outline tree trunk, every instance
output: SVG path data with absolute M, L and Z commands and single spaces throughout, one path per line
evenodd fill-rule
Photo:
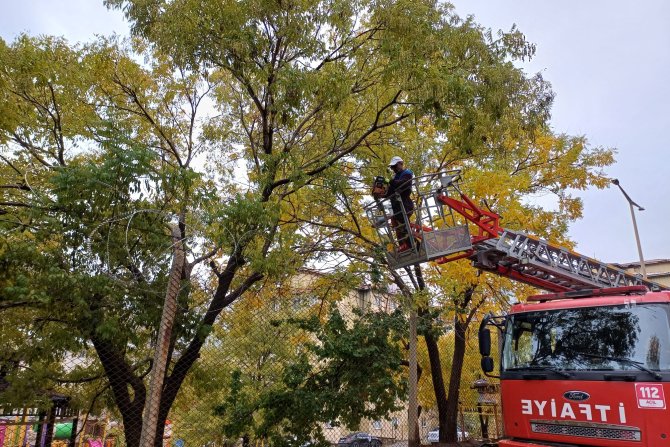
M 423 334 L 428 353 L 431 372 L 431 376 L 438 412 L 439 432 L 439 442 L 446 442 L 447 414 L 448 404 L 444 381 L 438 344 L 439 337 L 432 333 L 429 329 Z M 417 264 L 415 271 L 420 291 L 426 288 L 420 267 Z M 419 316 L 426 317 L 427 311 L 419 310 Z
M 424 336 L 428 352 L 432 380 L 436 401 L 438 413 L 439 431 L 439 442 L 447 442 L 447 435 L 446 430 L 447 426 L 448 404 L 448 400 L 445 388 L 444 379 L 442 373 L 441 362 L 438 345 L 438 338 L 427 332 Z
M 458 316 L 455 317 L 455 331 L 454 350 L 451 368 L 449 385 L 446 410 L 446 423 L 447 433 L 446 442 L 453 442 L 457 441 L 457 423 L 459 399 L 459 394 L 466 347 L 466 342 L 465 335 L 467 327 L 466 323 L 459 320 Z M 462 431 L 465 428 L 461 427 Z
M 453 442 L 457 441 L 457 426 L 459 399 L 459 394 L 466 347 L 466 332 L 469 323 L 469 319 L 463 319 L 457 312 L 454 318 L 454 349 L 450 375 L 448 394 L 447 398 L 446 425 L 448 435 L 445 442 Z M 460 304 L 461 308 L 466 308 L 470 302 L 475 289 L 474 287 L 466 290 L 463 295 L 462 300 Z M 460 427 L 463 432 L 465 427 Z
M 92 335 L 91 339 L 104 369 L 114 396 L 114 400 L 122 417 L 127 447 L 139 447 L 140 441 L 144 406 L 146 399 L 146 389 L 142 379 L 136 376 L 127 362 L 123 354 L 118 351 L 112 344 L 96 335 Z M 133 389 L 132 397 L 129 391 L 129 387 Z

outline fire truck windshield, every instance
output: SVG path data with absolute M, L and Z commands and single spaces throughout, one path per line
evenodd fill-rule
M 670 371 L 670 304 L 665 303 L 561 309 L 514 314 L 509 316 L 506 325 L 502 361 L 502 371 L 516 371 L 541 367 L 577 371 L 642 370 L 657 375 L 654 371 Z

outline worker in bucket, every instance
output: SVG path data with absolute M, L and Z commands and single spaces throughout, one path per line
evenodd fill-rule
M 394 177 L 390 180 L 388 187 L 381 197 L 390 198 L 393 212 L 393 217 L 391 223 L 395 231 L 398 242 L 398 252 L 407 251 L 411 246 L 408 229 L 405 224 L 405 220 L 403 216 L 403 208 L 408 220 L 414 211 L 414 203 L 411 198 L 411 193 L 413 173 L 410 169 L 406 169 L 402 158 L 398 156 L 394 156 L 390 161 L 388 167 L 395 173 Z

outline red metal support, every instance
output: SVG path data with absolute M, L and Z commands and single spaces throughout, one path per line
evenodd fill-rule
M 444 256 L 439 258 L 434 261 L 437 264 L 444 264 L 461 259 L 468 258 L 474 254 L 474 248 L 466 251 L 454 254 L 455 255 Z
M 472 244 L 475 245 L 480 242 L 490 239 L 496 238 L 503 232 L 503 228 L 499 225 L 500 217 L 498 214 L 482 209 L 475 204 L 465 195 L 459 191 L 462 200 L 458 200 L 454 198 L 444 195 L 437 196 L 438 200 L 464 217 L 464 218 L 478 227 L 478 234 L 471 236 Z
M 634 294 L 646 294 L 649 290 L 645 285 L 635 285 L 633 286 L 629 286 L 593 289 L 571 290 L 558 293 L 533 295 L 528 297 L 526 301 L 534 301 L 541 302 L 565 299 L 587 298 L 591 297 L 600 296 L 625 295 Z
M 558 293 L 566 292 L 572 290 L 571 288 L 560 285 L 553 282 L 544 280 L 540 278 L 523 274 L 523 273 L 508 267 L 497 265 L 495 269 L 490 271 L 504 277 L 536 287 L 545 290 Z

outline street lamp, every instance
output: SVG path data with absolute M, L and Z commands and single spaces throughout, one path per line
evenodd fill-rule
M 617 186 L 621 191 L 629 204 L 637 246 L 640 262 L 640 269 L 644 279 L 647 279 L 646 269 L 643 256 L 642 251 L 636 220 L 634 210 L 634 206 L 638 208 L 639 211 L 643 211 L 645 209 L 631 199 L 631 198 L 621 186 L 618 179 L 612 179 L 612 183 Z

